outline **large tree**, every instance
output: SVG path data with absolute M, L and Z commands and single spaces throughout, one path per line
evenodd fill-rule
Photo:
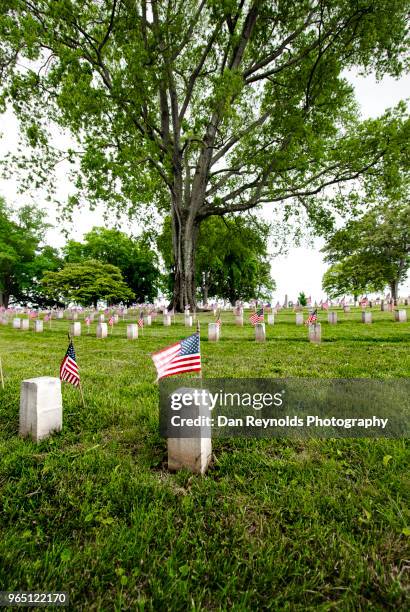
M 72 207 L 84 196 L 89 201 L 109 201 L 134 213 L 140 203 L 153 203 L 160 211 L 171 212 L 175 266 L 174 306 L 181 310 L 186 303 L 195 303 L 195 249 L 200 223 L 207 217 L 251 209 L 262 202 L 298 202 L 332 184 L 353 179 L 376 165 L 392 147 L 399 156 L 405 144 L 404 134 L 398 134 L 394 115 L 357 124 L 352 90 L 341 71 L 356 67 L 399 76 L 408 46 L 407 21 L 409 0 L 150 0 L 3 0 L 0 9 L 0 29 L 3 42 L 0 52 L 5 103 L 11 103 L 35 152 L 33 167 L 41 183 L 48 178 L 50 169 L 61 159 L 80 159 L 76 185 L 79 193 L 69 200 Z M 71 131 L 80 144 L 65 154 L 51 147 L 48 127 L 50 120 Z M 328 215 L 306 204 L 307 212 L 319 225 Z
M 66 303 L 72 302 L 86 306 L 92 305 L 96 308 L 100 300 L 105 300 L 109 304 L 116 304 L 129 301 L 134 297 L 132 292 L 124 281 L 120 270 L 115 266 L 94 260 L 86 260 L 79 263 L 68 264 L 58 272 L 45 272 L 42 282 L 44 294 L 49 300 L 53 299 L 58 302 L 64 301 Z
M 10 301 L 38 305 L 46 305 L 39 289 L 39 284 L 45 270 L 58 269 L 60 262 L 57 251 L 51 247 L 42 244 L 45 232 L 48 226 L 44 221 L 44 212 L 32 206 L 24 206 L 14 215 L 6 205 L 4 199 L 0 198 L 0 306 L 8 307 Z
M 69 241 L 63 250 L 68 263 L 79 262 L 85 259 L 93 259 L 116 266 L 120 269 L 124 280 L 135 295 L 138 303 L 151 302 L 157 297 L 160 279 L 160 275 L 156 253 L 150 247 L 147 239 L 143 236 L 138 239 L 132 237 L 118 230 L 101 227 L 95 227 L 86 234 L 83 242 Z
M 325 275 L 323 286 L 328 289 L 335 279 L 340 287 L 340 293 L 348 292 L 341 289 L 344 284 L 350 282 L 353 294 L 367 290 L 381 290 L 388 285 L 392 298 L 395 302 L 398 297 L 399 284 L 406 279 L 410 264 L 410 200 L 405 201 L 383 201 L 358 218 L 350 221 L 342 228 L 332 234 L 323 250 L 326 261 L 334 264 Z

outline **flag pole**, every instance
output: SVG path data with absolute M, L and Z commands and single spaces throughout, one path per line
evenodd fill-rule
M 197 332 L 200 337 L 200 323 L 198 318 L 197 320 Z M 202 368 L 199 372 L 199 378 L 203 379 L 202 378 Z
M 0 372 L 1 384 L 3 391 L 4 389 L 4 379 L 3 375 L 2 360 L 0 355 Z

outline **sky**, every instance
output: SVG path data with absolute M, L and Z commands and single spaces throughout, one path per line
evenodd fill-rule
M 319 239 L 315 239 L 309 246 L 291 247 L 284 256 L 276 257 L 272 260 L 272 275 L 276 283 L 276 289 L 273 296 L 273 301 L 283 301 L 285 294 L 291 300 L 295 300 L 301 290 L 317 301 L 325 297 L 321 287 L 321 279 L 327 267 L 323 260 L 320 250 L 324 243 Z M 363 119 L 381 115 L 386 109 L 395 105 L 401 100 L 410 98 L 410 74 L 396 80 L 386 76 L 378 83 L 373 75 L 364 77 L 351 73 L 345 75 L 354 86 Z M 0 179 L 0 193 L 11 207 L 16 208 L 28 202 L 35 202 L 47 211 L 48 221 L 53 227 L 48 231 L 46 242 L 56 247 L 61 247 L 66 241 L 58 220 L 58 211 L 44 199 L 46 194 L 38 191 L 19 194 L 16 180 L 11 179 Z M 0 160 L 9 152 L 16 152 L 19 134 L 18 124 L 12 113 L 8 111 L 2 118 L 0 133 Z M 67 227 L 70 237 L 79 241 L 94 225 L 105 225 L 101 208 L 94 211 L 82 209 L 72 227 Z M 70 192 L 71 188 L 66 166 L 62 164 L 57 171 L 57 191 L 58 197 L 62 202 Z M 116 220 L 124 231 L 138 233 L 138 222 L 130 222 L 124 217 L 119 219 L 113 214 L 112 226 Z M 407 282 L 400 287 L 400 295 L 410 295 L 410 277 Z M 267 220 L 274 221 L 268 207 L 264 206 L 264 215 Z M 62 148 L 66 143 L 59 142 Z

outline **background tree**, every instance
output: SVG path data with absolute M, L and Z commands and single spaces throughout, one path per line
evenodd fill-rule
M 340 286 L 340 293 L 352 293 L 356 295 L 367 290 L 381 290 L 388 286 L 393 300 L 397 301 L 399 283 L 406 279 L 410 264 L 410 202 L 389 202 L 382 202 L 360 217 L 347 223 L 344 227 L 334 233 L 331 237 L 323 250 L 325 254 L 325 260 L 331 263 L 337 263 L 325 275 L 323 282 L 324 289 L 331 284 L 335 288 Z M 346 291 L 341 288 L 350 284 L 352 291 Z
M 209 297 L 228 299 L 233 305 L 236 300 L 262 299 L 270 297 L 275 285 L 271 275 L 271 266 L 268 255 L 268 244 L 269 226 L 264 222 L 238 217 L 224 218 L 212 217 L 202 223 L 199 231 L 195 266 L 196 284 L 202 291 L 202 301 L 206 304 Z M 165 221 L 163 231 L 158 240 L 158 246 L 169 271 L 169 279 L 168 288 L 172 295 L 174 279 L 174 262 L 172 248 L 171 221 L 168 217 Z
M 85 306 L 92 305 L 96 308 L 99 300 L 105 300 L 110 304 L 130 301 L 134 295 L 124 281 L 120 270 L 115 266 L 94 260 L 87 260 L 79 263 L 68 264 L 62 269 L 56 272 L 47 272 L 44 276 L 42 282 L 44 293 L 49 298 L 57 301 L 72 302 Z
M 347 295 L 353 295 L 355 303 L 356 303 L 360 295 L 374 291 L 382 290 L 385 286 L 385 282 L 380 283 L 375 283 L 369 279 L 368 269 L 366 264 L 371 263 L 357 255 L 353 255 L 346 258 L 340 263 L 333 264 L 325 273 L 322 280 L 322 289 L 332 298 L 341 297 Z
M 138 303 L 151 302 L 157 297 L 161 279 L 156 253 L 150 248 L 148 240 L 145 236 L 138 239 L 132 237 L 116 229 L 107 229 L 103 227 L 95 227 L 85 235 L 83 242 L 68 241 L 64 249 L 65 258 L 68 263 L 80 262 L 86 259 L 92 259 L 111 264 L 120 269 L 124 280 L 135 296 Z
M 305 2 L 258 0 L 186 0 L 180 3 L 115 0 L 2 0 L 0 16 L 3 104 L 11 104 L 35 153 L 29 177 L 32 184 L 33 171 L 42 185 L 56 161 L 56 150 L 50 146 L 50 120 L 71 131 L 80 145 L 60 155 L 72 161 L 78 156 L 77 194 L 70 199 L 69 207 L 75 206 L 84 196 L 88 202 L 104 201 L 136 213 L 139 203 L 153 203 L 160 212 L 171 213 L 173 254 L 175 263 L 174 306 L 179 309 L 195 302 L 195 250 L 200 223 L 207 217 L 251 209 L 262 202 L 300 202 L 331 184 L 350 180 L 377 166 L 389 150 L 400 156 L 407 144 L 393 113 L 381 119 L 357 124 L 352 89 L 341 72 L 356 67 L 399 76 L 408 58 L 408 0 L 309 0 Z M 307 213 L 319 227 L 330 220 L 330 213 L 306 203 Z
M 35 305 L 47 305 L 39 291 L 39 282 L 45 269 L 58 269 L 60 262 L 57 251 L 50 247 L 41 245 L 48 225 L 44 221 L 44 212 L 32 206 L 22 207 L 16 214 L 16 220 L 13 220 L 12 211 L 7 208 L 4 199 L 0 198 L 0 305 L 7 308 L 10 301 L 25 303 L 29 302 Z
M 302 306 L 306 306 L 307 304 L 307 300 L 306 296 L 304 292 L 300 292 L 297 300 L 299 305 Z

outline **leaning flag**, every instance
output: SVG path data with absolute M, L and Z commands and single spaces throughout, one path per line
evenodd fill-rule
M 218 327 L 221 327 L 221 322 L 222 324 L 220 314 L 218 314 L 218 316 L 215 322 Z
M 79 370 L 76 362 L 76 358 L 73 344 L 71 339 L 65 356 L 61 364 L 60 369 L 60 379 L 69 383 L 75 386 L 78 386 L 80 382 Z
M 309 325 L 315 323 L 317 320 L 317 309 L 314 310 L 314 311 L 310 313 L 308 318 L 305 323 L 305 324 Z
M 200 340 L 199 333 L 195 333 L 187 338 L 151 355 L 157 370 L 157 380 L 161 378 L 170 376 L 186 372 L 201 371 Z
M 263 308 L 260 308 L 251 315 L 249 319 L 252 325 L 263 322 L 264 320 L 264 312 Z
M 114 324 L 114 320 L 113 316 L 111 316 L 108 322 L 108 326 L 109 325 L 112 327 Z
M 84 321 L 87 326 L 89 326 L 91 321 L 90 317 L 88 316 L 87 316 Z
M 139 327 L 142 328 L 144 327 L 144 321 L 142 312 L 141 312 L 139 317 L 138 324 Z

